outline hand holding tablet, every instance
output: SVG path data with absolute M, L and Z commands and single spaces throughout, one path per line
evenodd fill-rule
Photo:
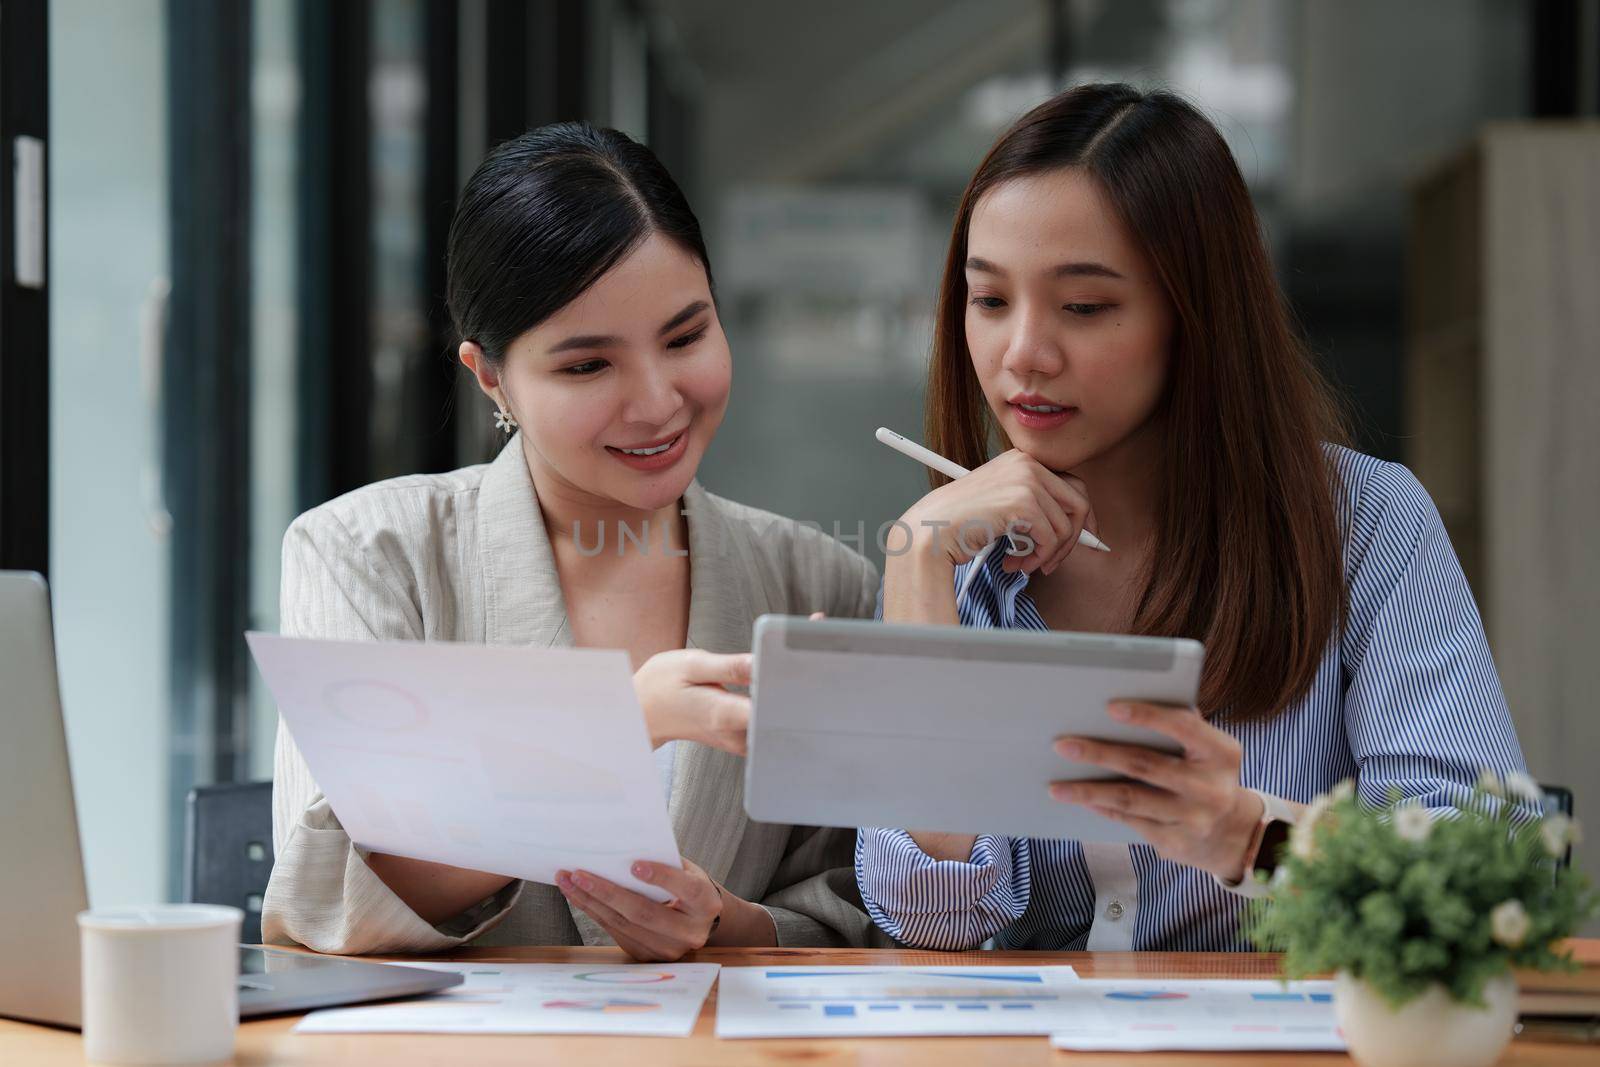
M 1068 736 L 1110 746 L 1094 753 L 1108 759 L 1143 751 L 1182 761 L 1183 742 L 1152 722 L 1117 721 L 1106 713 L 1108 703 L 1130 699 L 1187 707 L 1195 702 L 1203 651 L 1194 641 L 1093 634 L 1007 631 L 765 616 L 756 622 L 751 741 L 744 802 L 755 820 L 833 826 L 910 826 L 960 833 L 991 833 L 1110 842 L 1138 841 L 1138 828 L 1103 812 L 1053 799 L 1051 785 L 1127 773 L 1084 759 L 1068 763 L 1055 746 Z
M 1057 741 L 1054 749 L 1065 759 L 1102 767 L 1127 777 L 1115 782 L 1059 781 L 1049 787 L 1055 799 L 1077 805 L 1134 830 L 1166 859 L 1209 871 L 1226 882 L 1238 882 L 1263 813 L 1262 798 L 1240 785 L 1241 747 L 1236 739 L 1205 720 L 1194 708 L 1117 700 L 1107 707 L 1109 717 L 1118 722 L 1155 730 L 1181 745 L 1180 754 L 1164 753 L 1140 746 L 1069 735 Z

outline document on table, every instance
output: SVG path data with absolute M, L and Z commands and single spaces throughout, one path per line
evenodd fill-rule
M 716 1032 L 720 1038 L 964 1035 L 1048 1035 L 1070 1019 L 1061 1012 L 1065 993 L 1078 979 L 1068 966 L 1022 967 L 976 965 L 915 967 L 837 966 L 723 967 L 720 980 Z
M 406 1001 L 317 1011 L 306 1015 L 295 1028 L 299 1033 L 608 1034 L 650 1036 L 689 1036 L 719 969 L 717 964 L 625 965 L 457 963 L 403 962 L 403 966 L 462 974 L 463 984 L 426 997 Z
M 1215 980 L 1168 981 L 1086 980 L 1063 992 L 1063 1003 L 1072 1021 L 1052 1031 L 1053 1046 L 1074 1051 L 1258 1050 L 1339 1051 L 1346 1048 L 1335 1019 L 1331 981 L 1304 981 L 1285 984 L 1275 981 Z
M 634 879 L 628 868 L 638 859 L 681 865 L 626 654 L 622 651 L 406 642 L 338 642 L 249 633 L 250 649 L 309 768 L 352 841 L 367 849 L 552 884 L 558 870 L 583 868 L 660 901 L 669 898 L 661 889 Z

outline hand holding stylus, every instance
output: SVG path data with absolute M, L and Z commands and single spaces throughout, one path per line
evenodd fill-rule
M 874 435 L 878 441 L 907 456 L 953 479 L 960 479 L 968 476 L 973 472 L 889 429 L 880 426 Z M 1094 550 L 1110 553 L 1110 548 L 1089 530 L 1079 527 L 1076 541 Z M 1054 475 L 1075 482 L 1079 481 L 1064 475 Z
M 1024 453 L 1013 449 L 971 472 L 889 430 L 880 428 L 876 434 L 879 441 L 956 480 L 928 494 L 901 518 L 911 532 L 911 545 L 893 547 L 936 549 L 953 566 L 976 560 L 968 575 L 969 582 L 1001 535 L 1010 535 L 1018 553 L 1007 556 L 1002 565 L 1007 571 L 1052 573 L 1079 543 L 1102 552 L 1111 550 L 1084 526 L 1093 515 L 1084 484 L 1073 476 L 1054 473 Z

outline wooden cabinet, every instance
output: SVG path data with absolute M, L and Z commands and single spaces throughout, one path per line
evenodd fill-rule
M 1600 833 L 1600 570 L 1600 121 L 1492 123 L 1469 147 L 1417 181 L 1412 192 L 1408 264 L 1406 461 L 1435 498 L 1477 596 L 1507 697 L 1533 773 L 1575 789 L 1580 818 Z M 1585 849 L 1590 875 L 1600 881 L 1600 849 Z

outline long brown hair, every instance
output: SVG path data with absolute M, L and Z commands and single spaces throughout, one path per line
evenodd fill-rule
M 1174 311 L 1175 328 L 1163 407 L 1167 436 L 1152 554 L 1134 616 L 1134 633 L 1201 639 L 1207 650 L 1199 700 L 1202 711 L 1243 719 L 1271 717 L 1308 692 L 1328 643 L 1342 628 L 1347 608 L 1333 466 L 1322 446 L 1345 441 L 1343 413 L 1291 323 L 1246 185 L 1221 135 L 1191 104 L 1168 92 L 1143 93 L 1126 85 L 1087 85 L 1065 91 L 1035 108 L 1004 132 L 979 166 L 959 202 L 941 287 L 927 393 L 926 434 L 931 447 L 969 469 L 988 461 L 992 437 L 1006 444 L 981 391 L 965 338 L 967 236 L 974 207 L 986 192 L 1006 180 L 1067 167 L 1080 168 L 1098 182 L 1154 266 Z

